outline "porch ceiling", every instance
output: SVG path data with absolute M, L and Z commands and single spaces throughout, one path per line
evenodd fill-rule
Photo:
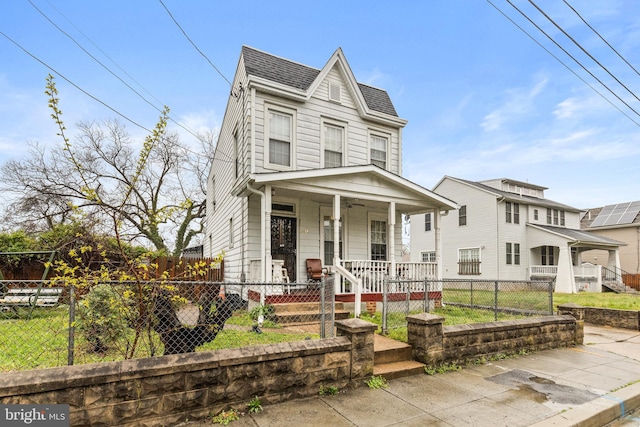
M 268 184 L 277 197 L 288 197 L 304 200 L 310 200 L 324 204 L 332 204 L 334 195 L 340 195 L 342 207 L 357 206 L 363 206 L 371 208 L 382 208 L 388 206 L 388 202 L 395 202 L 397 211 L 408 214 L 427 212 L 436 210 L 447 211 L 458 208 L 456 203 L 399 176 L 372 165 L 299 171 L 255 174 L 249 176 L 249 182 L 253 187 L 264 189 Z M 245 193 L 246 189 L 238 188 L 238 195 Z

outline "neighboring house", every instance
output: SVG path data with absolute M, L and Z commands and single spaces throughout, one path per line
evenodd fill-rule
M 589 209 L 582 215 L 580 228 L 594 234 L 626 243 L 626 246 L 620 247 L 620 267 L 624 273 L 635 274 L 640 274 L 640 201 L 635 201 Z M 583 256 L 583 260 L 608 267 L 608 253 L 604 251 L 591 251 Z
M 444 278 L 499 280 L 520 280 L 556 278 L 556 291 L 572 293 L 581 290 L 601 290 L 601 273 L 596 266 L 583 264 L 582 256 L 585 252 L 599 249 L 606 253 L 605 265 L 619 267 L 619 241 L 580 230 L 580 210 L 545 198 L 544 193 L 545 187 L 508 179 L 498 179 L 476 182 L 445 176 L 438 183 L 432 191 L 458 202 L 459 210 L 441 218 L 441 264 Z M 438 218 L 429 213 L 411 216 L 411 251 L 412 261 L 435 261 L 439 259 L 433 236 L 438 225 Z
M 225 262 L 225 281 L 272 281 L 287 277 L 292 282 L 306 282 L 306 258 L 321 259 L 324 266 L 348 279 L 336 281 L 344 292 L 343 285 L 369 273 L 396 275 L 398 271 L 427 266 L 432 277 L 437 274 L 434 263 L 414 263 L 400 266 L 402 251 L 402 214 L 433 212 L 437 215 L 457 207 L 454 203 L 402 177 L 402 130 L 407 121 L 399 117 L 386 91 L 357 82 L 341 49 L 337 49 L 321 69 L 313 68 L 245 46 L 241 53 L 208 182 L 206 232 L 203 255 L 211 257 L 224 250 Z

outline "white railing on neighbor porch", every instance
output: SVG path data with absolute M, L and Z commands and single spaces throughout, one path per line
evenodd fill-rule
M 362 293 L 383 293 L 383 285 L 385 277 L 394 278 L 399 278 L 407 280 L 422 280 L 426 279 L 437 280 L 437 263 L 421 262 L 423 263 L 403 262 L 395 262 L 395 271 L 391 271 L 392 262 L 388 261 L 362 260 L 341 260 L 341 265 L 354 276 L 362 281 Z M 353 293 L 356 284 L 345 281 L 340 287 L 340 293 Z
M 573 266 L 574 277 L 579 278 L 598 278 L 598 265 L 592 265 L 586 264 L 581 266 Z M 530 267 L 530 277 L 555 277 L 557 273 L 558 266 L 545 266 L 535 265 Z

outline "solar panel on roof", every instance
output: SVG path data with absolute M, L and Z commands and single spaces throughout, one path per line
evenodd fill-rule
M 591 227 L 629 224 L 633 222 L 640 212 L 640 201 L 631 202 L 604 206 L 596 219 L 592 222 Z

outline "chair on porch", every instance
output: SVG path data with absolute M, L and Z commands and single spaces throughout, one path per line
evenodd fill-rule
M 327 269 L 322 267 L 322 259 L 311 258 L 306 259 L 307 279 L 309 281 L 314 281 L 316 282 L 321 280 L 323 275 L 327 273 Z

